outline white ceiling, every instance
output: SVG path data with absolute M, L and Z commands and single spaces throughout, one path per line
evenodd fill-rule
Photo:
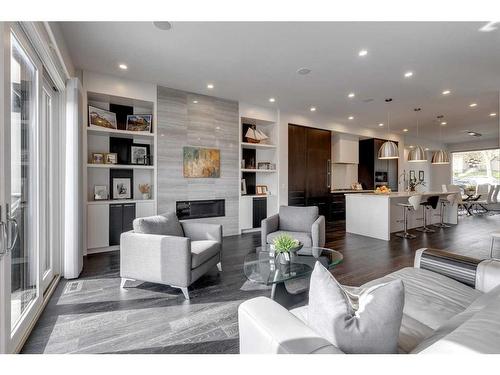
M 438 141 L 439 131 L 435 116 L 443 114 L 448 124 L 443 130 L 443 139 L 446 143 L 467 141 L 472 138 L 464 133 L 467 129 L 483 133 L 483 139 L 499 137 L 498 117 L 490 117 L 489 112 L 499 113 L 500 63 L 500 31 L 478 32 L 483 23 L 465 22 L 267 22 L 174 22 L 171 31 L 160 31 L 149 22 L 76 22 L 60 24 L 75 66 L 87 70 L 116 75 L 185 90 L 267 106 L 275 106 L 285 111 L 297 114 L 310 114 L 309 107 L 313 105 L 318 108 L 314 115 L 354 127 L 377 128 L 381 121 L 387 126 L 387 112 L 390 112 L 391 130 L 409 129 L 408 134 L 416 135 L 416 118 L 413 108 L 420 107 L 420 136 Z M 295 72 L 302 67 L 313 69 L 309 75 L 301 76 Z M 368 55 L 362 58 L 357 55 L 360 49 L 368 49 Z M 128 64 L 128 71 L 120 71 L 118 63 Z M 406 71 L 414 71 L 413 78 L 402 77 Z M 453 92 L 446 97 L 440 93 L 448 88 Z M 215 89 L 207 90 L 206 83 L 214 83 Z M 386 97 L 394 98 L 390 105 L 383 102 Z M 357 93 L 354 99 L 346 98 L 349 92 Z M 479 105 L 473 109 L 467 105 L 476 101 Z M 268 103 L 270 97 L 276 97 L 276 104 Z M 348 121 L 351 114 L 356 119 Z

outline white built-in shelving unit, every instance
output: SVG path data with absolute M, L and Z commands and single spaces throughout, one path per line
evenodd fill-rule
M 142 217 L 156 214 L 157 210 L 156 194 L 157 190 L 157 174 L 156 85 L 145 85 L 108 76 L 84 72 L 83 86 L 84 90 L 84 118 L 82 126 L 83 152 L 83 183 L 84 209 L 86 220 L 84 254 L 115 250 L 119 249 L 119 245 L 110 245 L 110 214 L 110 205 L 133 205 L 135 209 L 135 217 Z M 153 114 L 153 120 L 152 133 L 146 133 L 115 129 L 88 127 L 88 105 L 94 106 L 108 111 L 111 104 L 133 107 L 133 114 Z M 92 153 L 110 153 L 110 137 L 131 139 L 132 143 L 149 145 L 152 165 L 104 164 L 92 164 Z M 112 170 L 131 170 L 133 175 L 132 199 L 120 199 L 94 200 L 94 185 L 107 185 L 110 198 L 111 194 L 110 174 Z M 149 184 L 151 188 L 150 199 L 144 199 L 139 189 L 139 184 Z
M 278 174 L 279 168 L 278 148 L 279 142 L 278 135 L 279 111 L 273 108 L 259 107 L 240 103 L 240 128 L 239 133 L 240 145 L 240 179 L 245 179 L 247 182 L 247 190 L 248 194 L 244 195 L 240 194 L 239 217 L 240 215 L 239 226 L 240 232 L 248 232 L 260 230 L 260 226 L 255 225 L 254 221 L 254 199 L 260 200 L 265 199 L 267 209 L 266 216 L 272 215 L 278 212 L 279 198 L 278 200 L 279 188 Z M 244 124 L 250 124 L 255 126 L 259 130 L 266 134 L 270 138 L 261 143 L 253 143 L 245 142 L 244 133 Z M 242 166 L 241 161 L 244 159 L 244 155 L 255 155 L 253 168 L 249 168 L 249 165 Z M 268 194 L 264 195 L 256 195 L 253 185 L 266 185 L 268 189 Z M 274 165 L 276 169 L 257 169 L 258 162 L 268 162 Z M 248 159 L 244 162 L 248 164 Z

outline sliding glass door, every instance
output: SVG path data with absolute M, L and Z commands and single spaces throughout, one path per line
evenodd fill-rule
M 38 257 L 37 224 L 37 167 L 36 148 L 38 103 L 37 96 L 37 68 L 17 39 L 12 35 L 11 42 L 11 108 L 10 131 L 10 199 L 6 206 L 6 211 L 8 223 L 12 228 L 10 232 L 11 280 L 11 330 L 15 329 L 37 298 L 38 283 L 37 268 Z
M 51 162 L 56 157 L 57 147 L 53 142 L 55 91 L 43 78 L 43 69 L 41 63 L 21 29 L 16 25 L 10 23 L 9 27 L 0 27 L 0 30 L 9 35 L 3 48 L 9 57 L 4 60 L 3 92 L 6 99 L 3 103 L 5 114 L 0 123 L 0 210 L 0 352 L 13 352 L 20 347 L 31 327 L 42 305 L 43 293 L 54 277 L 54 250 L 58 248 L 52 225 L 59 204 L 52 199 L 56 183 L 54 176 L 54 167 Z

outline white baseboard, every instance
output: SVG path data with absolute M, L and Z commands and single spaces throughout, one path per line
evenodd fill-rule
M 110 246 L 106 247 L 98 248 L 87 249 L 87 255 L 92 254 L 101 253 L 119 250 L 120 248 L 119 244 L 114 246 Z

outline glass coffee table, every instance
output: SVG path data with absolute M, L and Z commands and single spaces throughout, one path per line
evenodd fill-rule
M 318 247 L 304 247 L 295 253 L 286 264 L 281 264 L 269 244 L 264 247 L 258 247 L 255 253 L 251 253 L 246 256 L 244 262 L 244 273 L 247 279 L 254 282 L 272 287 L 271 298 L 285 307 L 290 307 L 300 302 L 304 299 L 309 286 L 309 278 L 317 261 L 318 261 L 329 270 L 343 261 L 343 256 L 340 252 L 330 249 Z

